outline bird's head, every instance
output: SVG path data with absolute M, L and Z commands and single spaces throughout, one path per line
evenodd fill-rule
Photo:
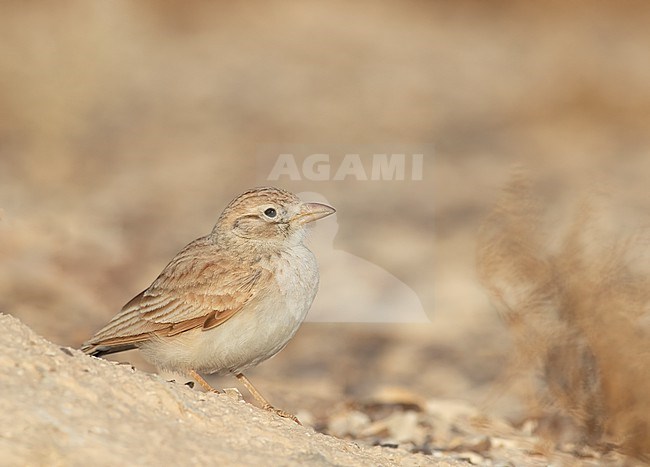
M 316 203 L 304 203 L 294 194 L 282 189 L 271 187 L 261 187 L 247 191 L 232 201 L 222 213 L 213 231 L 217 238 L 226 241 L 259 246 L 260 243 L 273 247 L 296 245 L 304 240 L 307 224 L 335 213 L 335 209 L 324 204 Z

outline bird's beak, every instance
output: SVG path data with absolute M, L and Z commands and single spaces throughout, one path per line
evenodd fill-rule
M 306 224 L 328 216 L 336 212 L 335 209 L 327 205 L 319 203 L 303 203 L 300 211 L 292 220 L 297 222 L 300 224 Z

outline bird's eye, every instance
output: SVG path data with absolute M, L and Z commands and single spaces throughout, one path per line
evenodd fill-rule
M 264 212 L 264 213 L 267 217 L 272 218 L 276 217 L 277 213 L 277 211 L 273 208 L 267 208 Z

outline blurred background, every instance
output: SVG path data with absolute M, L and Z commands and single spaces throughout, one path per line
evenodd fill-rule
M 359 399 L 382 387 L 403 386 L 424 397 L 459 397 L 485 405 L 486 409 L 515 418 L 521 405 L 510 395 L 490 398 L 512 344 L 508 333 L 478 282 L 475 270 L 476 231 L 517 164 L 527 168 L 554 209 L 562 210 L 590 189 L 606 193 L 614 199 L 616 226 L 634 228 L 650 206 L 647 185 L 650 168 L 650 6 L 645 2 L 517 2 L 513 1 L 405 2 L 286 2 L 70 1 L 61 3 L 6 1 L 0 15 L 0 311 L 14 315 L 55 343 L 77 347 L 154 279 L 175 253 L 191 240 L 209 232 L 225 204 L 247 188 L 271 183 L 296 192 L 309 192 L 337 208 L 337 217 L 314 229 L 314 248 L 324 268 L 323 286 L 314 311 L 321 317 L 305 324 L 292 343 L 276 357 L 248 375 L 278 407 L 322 416 L 336 403 Z M 363 181 L 351 176 L 342 180 L 268 179 L 280 153 L 295 153 L 298 164 L 310 153 L 331 153 L 333 173 L 346 153 L 357 153 L 369 174 L 372 153 L 423 153 L 422 180 Z M 387 302 L 386 283 L 405 294 L 403 301 L 426 315 L 425 324 L 398 318 L 395 323 L 341 322 L 340 308 L 352 309 L 363 290 L 362 307 Z M 147 369 L 136 354 L 119 356 Z M 230 378 L 215 384 L 236 385 Z

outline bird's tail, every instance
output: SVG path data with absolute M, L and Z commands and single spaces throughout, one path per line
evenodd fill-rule
M 131 350 L 137 348 L 136 344 L 130 343 L 122 343 L 110 345 L 111 344 L 95 344 L 87 342 L 79 349 L 83 352 L 89 355 L 99 357 L 110 354 L 115 353 Z

